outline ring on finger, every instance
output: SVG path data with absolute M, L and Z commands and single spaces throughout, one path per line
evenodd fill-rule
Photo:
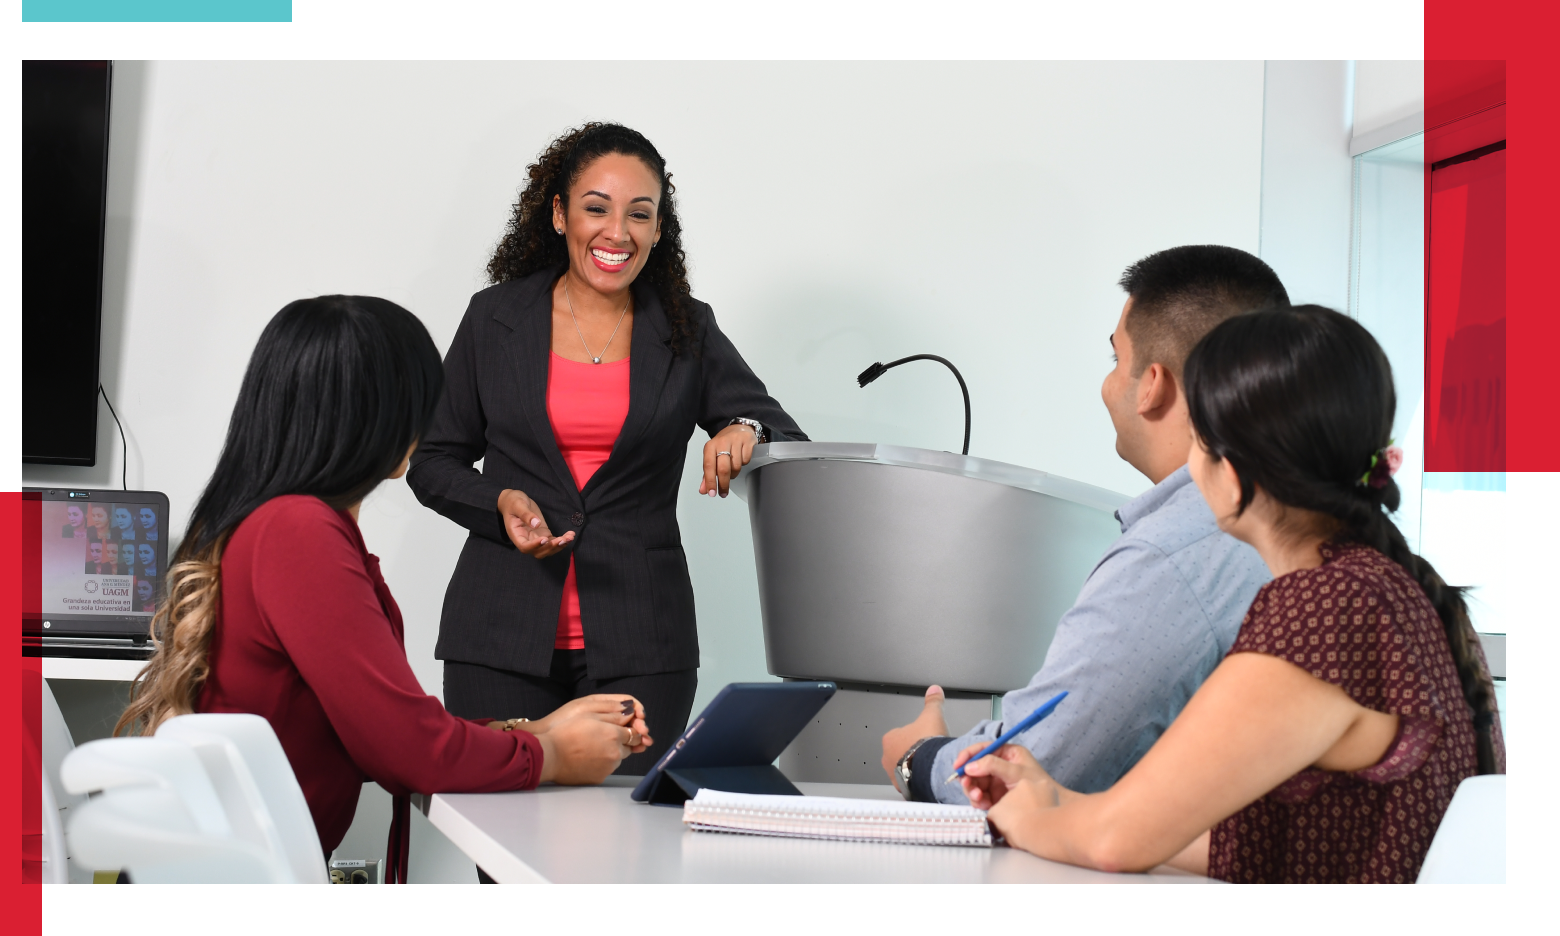
M 732 453 L 729 451 L 719 451 L 715 454 L 717 458 L 723 455 L 728 457 L 732 457 Z
M 634 730 L 630 727 L 628 739 L 625 745 L 631 748 L 637 745 L 639 739 L 636 739 Z

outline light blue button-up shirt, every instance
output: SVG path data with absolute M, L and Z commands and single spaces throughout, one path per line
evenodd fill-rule
M 1094 793 L 1111 787 L 1147 752 L 1230 648 L 1255 594 L 1272 576 L 1253 548 L 1221 532 L 1185 466 L 1122 507 L 1115 513 L 1123 532 L 1088 577 L 1073 607 L 1061 619 L 1043 665 L 1025 688 L 1007 693 L 1002 699 L 1002 721 L 985 721 L 937 751 L 929 780 L 938 802 L 967 804 L 959 782 L 947 782 L 957 753 L 973 743 L 985 744 L 1064 689 L 1070 694 L 1047 719 L 1017 738 L 1065 788 Z

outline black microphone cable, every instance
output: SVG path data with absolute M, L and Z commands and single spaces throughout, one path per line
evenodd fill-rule
M 925 354 L 917 354 L 884 364 L 875 362 L 860 374 L 857 379 L 859 386 L 863 388 L 875 380 L 888 370 L 911 361 L 922 360 L 933 360 L 941 363 L 949 368 L 957 380 L 963 394 L 965 422 L 962 454 L 968 455 L 971 420 L 970 398 L 965 382 L 957 368 L 948 360 L 937 355 Z

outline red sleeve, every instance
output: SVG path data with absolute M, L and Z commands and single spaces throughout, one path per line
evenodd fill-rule
M 422 691 L 379 601 L 355 533 L 343 518 L 321 502 L 302 498 L 264 518 L 253 548 L 252 583 L 258 610 L 321 705 L 351 758 L 368 776 L 392 792 L 490 792 L 533 788 L 539 783 L 542 761 L 541 744 L 527 732 L 496 732 L 449 714 L 438 700 Z

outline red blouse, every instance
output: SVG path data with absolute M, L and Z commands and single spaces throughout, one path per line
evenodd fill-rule
M 352 821 L 363 782 L 373 779 L 403 803 L 408 792 L 492 792 L 534 788 L 539 782 L 543 753 L 535 736 L 524 732 L 498 732 L 450 715 L 436 698 L 426 694 L 411 670 L 404 651 L 402 617 L 352 516 L 310 496 L 288 495 L 266 502 L 236 527 L 221 559 L 221 611 L 209 653 L 210 670 L 196 707 L 199 712 L 252 713 L 265 717 L 277 734 L 310 807 L 322 846 L 328 854 L 339 845 Z M 392 831 L 392 865 L 398 855 Z M 400 829 L 403 862 L 405 826 Z
M 1260 589 L 1229 653 L 1255 652 L 1275 656 L 1345 690 L 1360 706 L 1400 716 L 1399 733 L 1382 759 L 1371 767 L 1347 773 L 1307 768 L 1211 830 L 1209 876 L 1235 882 L 1334 883 L 1413 882 L 1458 784 L 1478 772 L 1474 728 L 1440 618 L 1419 585 L 1402 567 L 1368 546 L 1322 546 L 1323 566 L 1282 576 Z M 1504 748 L 1497 717 L 1494 727 L 1498 770 L 1504 773 Z
M 600 365 L 573 361 L 552 353 L 548 380 L 547 409 L 554 436 L 578 489 L 583 489 L 598 468 L 609 458 L 628 412 L 630 395 L 628 358 Z M 554 649 L 583 649 L 585 645 L 575 567 L 571 555 L 557 626 Z

